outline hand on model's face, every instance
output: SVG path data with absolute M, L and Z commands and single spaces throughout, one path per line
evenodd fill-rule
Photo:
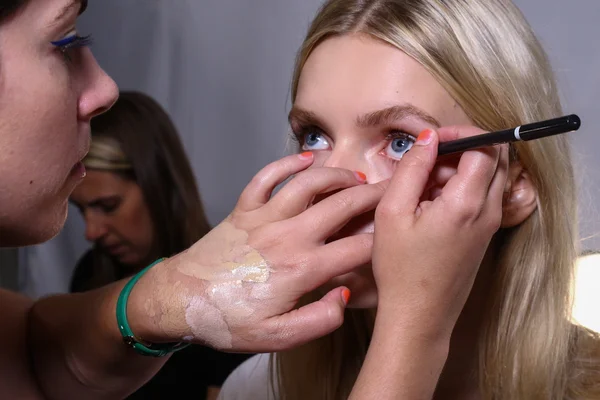
M 321 43 L 310 56 L 302 70 L 293 109 L 290 114 L 290 123 L 302 151 L 310 150 L 315 152 L 315 165 L 364 171 L 370 184 L 391 178 L 400 159 L 412 146 L 419 133 L 425 129 L 451 125 L 471 125 L 471 121 L 441 85 L 416 61 L 390 45 L 363 35 L 334 37 Z M 332 280 L 331 286 L 347 285 L 353 292 L 350 307 L 369 308 L 377 306 L 377 292 L 370 265 Z M 431 177 L 428 191 L 435 195 L 456 171 L 458 158 L 452 158 L 438 164 Z M 337 237 L 374 231 L 373 212 L 352 220 Z
M 47 240 L 60 231 L 66 217 L 68 196 L 83 176 L 83 171 L 77 163 L 85 156 L 89 146 L 89 123 L 91 118 L 111 106 L 117 96 L 117 86 L 100 68 L 87 48 L 79 47 L 75 26 L 80 3 L 76 2 L 62 14 L 69 0 L 32 0 L 27 2 L 18 13 L 0 24 L 0 31 L 3 39 L 0 48 L 0 79 L 2 83 L 0 91 L 0 146 L 3 155 L 0 159 L 0 187 L 7 189 L 0 191 L 0 228 L 3 233 L 0 241 L 1 245 L 27 245 Z M 65 45 L 72 46 L 67 51 Z
M 184 340 L 208 344 L 219 349 L 256 352 L 286 349 L 320 337 L 339 327 L 343 320 L 346 293 L 342 287 L 334 288 L 319 301 L 294 310 L 300 298 L 338 275 L 344 274 L 369 261 L 371 257 L 372 234 L 357 235 L 326 243 L 328 239 L 352 218 L 374 209 L 384 193 L 384 184 L 365 185 L 360 173 L 336 168 L 316 168 L 303 172 L 314 160 L 313 156 L 293 155 L 273 163 L 261 171 L 245 189 L 231 215 L 187 251 L 153 267 L 133 289 L 129 307 L 142 323 L 132 326 L 135 333 L 148 340 Z M 271 198 L 271 193 L 277 185 L 298 172 L 298 174 Z M 310 207 L 316 195 L 332 192 L 336 193 Z

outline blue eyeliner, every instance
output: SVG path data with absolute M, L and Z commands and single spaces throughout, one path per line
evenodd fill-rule
M 63 51 L 65 51 L 71 48 L 82 47 L 90 45 L 92 41 L 91 35 L 84 36 L 80 36 L 76 34 L 67 37 L 63 39 L 56 41 L 52 41 L 51 44 L 59 48 Z

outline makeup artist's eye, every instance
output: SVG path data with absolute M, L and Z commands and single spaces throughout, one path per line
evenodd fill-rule
M 413 136 L 399 131 L 393 131 L 388 137 L 389 143 L 385 150 L 385 155 L 393 159 L 397 160 L 401 159 L 404 154 L 411 148 L 416 140 Z
M 317 131 L 309 131 L 305 133 L 304 132 L 302 147 L 303 150 L 327 150 L 330 146 L 325 136 Z
M 62 52 L 66 59 L 70 61 L 70 51 L 74 49 L 85 47 L 89 46 L 92 42 L 92 38 L 91 35 L 83 36 L 79 36 L 76 32 L 71 34 L 60 40 L 51 42 L 51 44 L 57 48 L 61 52 Z

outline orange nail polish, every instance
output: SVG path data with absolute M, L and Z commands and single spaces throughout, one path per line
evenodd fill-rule
M 299 158 L 307 160 L 307 159 L 311 159 L 313 157 L 313 153 L 309 151 L 305 152 L 304 152 L 300 154 L 299 153 Z
M 415 143 L 415 145 L 427 145 L 431 143 L 433 136 L 433 131 L 429 129 L 425 129 L 419 134 Z
M 349 289 L 343 289 L 342 294 L 343 300 L 346 305 L 348 305 L 351 295 L 351 293 Z
M 358 180 L 362 182 L 366 182 L 367 178 L 366 174 L 363 173 L 359 171 L 355 171 L 355 174 Z

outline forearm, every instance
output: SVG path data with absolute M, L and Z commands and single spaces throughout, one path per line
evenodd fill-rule
M 431 399 L 433 395 L 448 354 L 450 336 L 425 335 L 417 334 L 418 330 L 410 328 L 399 323 L 397 316 L 390 313 L 388 317 L 378 313 L 370 346 L 361 370 L 350 397 L 351 400 L 371 399 L 375 398 L 383 400 L 388 399 L 418 400 Z
M 122 398 L 142 385 L 156 373 L 167 359 L 140 356 L 123 343 L 117 325 L 115 313 L 118 295 L 125 282 L 123 281 L 94 291 L 78 294 L 52 296 L 38 301 L 31 310 L 29 317 L 28 338 L 34 372 L 37 380 L 45 396 L 52 399 L 73 398 L 98 399 L 113 399 Z

